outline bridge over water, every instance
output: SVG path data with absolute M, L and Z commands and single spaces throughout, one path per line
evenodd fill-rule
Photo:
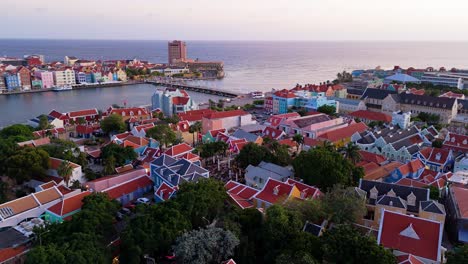
M 178 88 L 190 91 L 201 93 L 216 95 L 230 98 L 234 98 L 240 95 L 240 94 L 233 92 L 224 91 L 218 90 L 214 88 L 209 87 L 190 84 L 186 82 L 182 81 L 164 80 L 158 79 L 154 79 L 156 80 L 146 80 L 145 82 L 150 84 L 176 88 Z

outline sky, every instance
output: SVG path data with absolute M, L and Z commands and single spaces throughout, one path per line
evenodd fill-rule
M 468 0 L 394 0 L 390 1 L 374 0 L 74 0 L 1 0 L 3 25 L 0 29 L 0 38 L 92 39 L 130 39 L 167 40 L 172 39 L 195 40 L 275 40 L 286 41 L 293 40 L 338 41 L 354 40 L 358 41 L 379 40 L 408 41 L 468 41 Z

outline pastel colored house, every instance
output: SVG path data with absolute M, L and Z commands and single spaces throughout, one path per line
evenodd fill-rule
M 139 137 L 146 137 L 146 133 L 147 131 L 155 126 L 154 123 L 148 123 L 150 124 L 145 124 L 137 126 L 134 126 L 131 131 L 132 135 Z
M 139 178 L 139 177 L 147 175 L 147 172 L 143 169 L 137 169 L 131 171 L 125 172 L 121 174 L 115 175 L 106 176 L 95 180 L 90 181 L 86 183 L 86 188 L 91 191 L 96 192 L 102 192 L 103 190 L 111 188 L 112 186 L 116 186 L 128 181 L 132 179 Z
M 232 135 L 232 137 L 239 139 L 246 139 L 247 142 L 254 143 L 260 145 L 263 143 L 263 138 L 253 133 L 246 132 L 245 130 L 241 129 L 237 129 Z
M 459 153 L 463 154 L 468 153 L 468 136 L 466 135 L 457 134 L 449 132 L 446 136 L 443 144 L 443 148 L 446 149 L 451 150 L 455 153 Z
M 56 186 L 54 186 L 47 189 L 33 193 L 23 197 L 1 204 L 0 205 L 0 228 L 16 226 L 21 222 L 27 219 L 40 217 L 44 213 L 47 208 L 56 204 L 61 201 L 63 195 Z
M 296 96 L 294 93 L 285 89 L 280 91 L 275 92 L 272 96 L 273 101 L 273 105 L 272 109 L 274 114 L 283 114 L 288 112 L 288 109 L 295 105 L 295 100 Z
M 181 90 L 177 89 L 168 88 L 164 90 L 158 90 L 153 94 L 152 99 L 152 109 L 154 110 L 158 109 L 162 111 L 166 116 L 170 116 L 188 111 L 194 110 L 198 109 L 198 105 L 192 100 L 190 96 L 185 90 Z
M 324 133 L 316 138 L 322 141 L 328 141 L 333 144 L 337 147 L 341 147 L 346 145 L 347 144 L 352 141 L 353 134 L 354 135 L 365 131 L 369 128 L 362 122 L 358 122 L 360 123 L 354 123 L 347 126 L 329 131 Z
M 73 70 L 69 67 L 65 67 L 65 68 L 55 70 L 53 73 L 54 75 L 54 82 L 55 86 L 59 87 L 76 84 L 76 82 L 75 71 Z
M 202 118 L 202 133 L 204 134 L 211 130 L 215 130 L 224 129 L 228 130 L 250 124 L 256 124 L 256 121 L 252 119 L 252 115 L 245 111 L 241 110 L 233 110 L 229 111 L 219 112 L 214 112 L 207 115 Z
M 468 157 L 462 156 L 463 157 L 459 157 L 455 162 L 454 167 L 454 172 L 462 171 L 467 172 L 468 172 Z
M 104 115 L 107 116 L 114 114 L 122 116 L 123 120 L 127 122 L 132 123 L 139 122 L 148 119 L 152 117 L 150 113 L 146 109 L 142 107 L 138 107 L 120 108 L 109 107 L 105 113 Z
M 235 181 L 230 180 L 224 186 L 231 202 L 237 206 L 242 209 L 250 208 L 254 208 L 253 198 L 259 191 L 259 190 L 237 182 Z
M 321 113 L 302 117 L 293 118 L 289 118 L 280 122 L 279 129 L 284 131 L 287 135 L 292 136 L 296 134 L 301 134 L 303 137 L 314 138 L 314 139 L 326 133 L 337 129 L 346 127 L 347 125 L 341 117 L 333 119 L 325 114 Z
M 42 81 L 42 88 L 45 89 L 53 88 L 54 86 L 54 80 L 53 73 L 49 71 L 35 71 L 34 74 L 34 76 L 38 79 Z
M 110 198 L 117 200 L 120 204 L 125 205 L 136 199 L 143 197 L 143 195 L 149 192 L 153 189 L 153 182 L 147 175 L 143 175 L 136 178 L 133 178 L 129 180 L 114 186 L 107 188 L 101 192 L 107 193 Z
M 319 108 L 323 106 L 331 106 L 335 107 L 335 111 L 338 112 L 338 102 L 332 99 L 330 99 L 325 96 L 315 96 L 310 99 L 309 99 L 304 107 L 309 111 L 317 110 Z
M 428 147 L 418 152 L 418 157 L 424 164 L 427 169 L 438 172 L 445 172 L 449 171 L 452 167 L 454 162 L 454 158 L 451 150 L 441 149 L 437 148 Z
M 176 145 L 172 146 L 165 151 L 164 154 L 176 159 L 180 158 L 185 155 L 189 153 L 192 153 L 194 149 L 189 145 L 185 143 L 183 143 Z
M 441 246 L 444 225 L 437 221 L 405 215 L 406 214 L 383 210 L 378 234 L 377 243 L 383 247 L 391 249 L 398 258 L 410 254 L 414 256 L 420 261 L 410 263 L 443 263 L 446 249 Z
M 403 178 L 407 178 L 416 179 L 420 177 L 423 172 L 425 168 L 424 164 L 419 159 L 415 159 L 399 167 L 393 172 L 392 172 L 390 176 L 385 179 L 386 182 L 394 183 Z
M 202 137 L 202 141 L 205 143 L 211 142 L 215 142 L 218 141 L 218 135 L 226 133 L 226 129 L 222 128 L 223 129 L 211 130 L 207 131 Z
M 30 90 L 31 88 L 31 72 L 28 68 L 21 66 L 17 69 L 17 73 L 19 80 L 20 84 L 23 90 Z
M 16 73 L 15 71 L 6 71 L 4 75 L 5 80 L 5 84 L 8 91 L 10 91 L 21 88 L 21 83 L 19 77 Z
M 366 123 L 375 122 L 389 123 L 392 121 L 392 117 L 389 115 L 383 113 L 365 110 L 359 110 L 348 114 L 354 118 L 358 118 L 362 121 Z
M 312 186 L 308 186 L 304 189 L 303 186 L 299 186 L 295 181 L 284 182 L 269 178 L 263 188 L 252 198 L 255 206 L 260 209 L 265 209 L 269 207 L 274 204 L 283 203 L 290 199 L 297 199 L 301 200 L 308 199 L 313 199 L 318 196 L 320 191 L 316 188 Z
M 209 178 L 209 171 L 198 165 L 198 163 L 192 162 L 184 158 L 178 160 L 166 154 L 163 154 L 153 161 L 150 166 L 150 173 L 154 183 L 154 189 L 160 191 L 159 193 L 155 193 L 155 200 L 160 201 L 173 196 L 177 190 L 179 184 L 186 182 L 195 182 L 201 179 Z M 161 195 L 161 190 L 165 191 Z M 167 195 L 170 191 L 171 195 Z
M 292 119 L 302 117 L 296 112 L 292 112 L 290 113 L 280 114 L 274 115 L 269 117 L 265 123 L 265 124 L 274 128 L 278 128 L 280 125 L 282 123 L 289 119 Z
M 73 215 L 80 211 L 83 204 L 83 199 L 92 193 L 88 191 L 85 191 L 63 199 L 60 202 L 48 208 L 45 212 L 44 220 L 54 223 L 58 222 L 59 223 L 71 219 L 72 215 Z

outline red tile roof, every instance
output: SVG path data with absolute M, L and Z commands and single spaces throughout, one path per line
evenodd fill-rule
M 50 166 L 49 168 L 52 169 L 57 170 L 62 162 L 66 161 L 56 158 L 51 157 L 49 158 Z M 78 168 L 81 166 L 77 164 L 72 162 L 69 162 L 70 165 L 73 169 Z
M 290 148 L 296 147 L 299 145 L 296 142 L 291 139 L 282 139 L 284 140 L 279 140 L 278 143 L 282 145 L 286 145 Z
M 96 127 L 95 126 L 81 125 L 77 125 L 76 128 L 76 132 L 80 134 L 89 134 L 93 133 L 96 129 Z
M 98 114 L 98 113 L 97 109 L 93 108 L 95 109 L 89 109 L 76 111 L 72 111 L 68 113 L 68 116 L 72 118 L 82 117 L 93 116 L 97 116 Z
M 165 151 L 165 155 L 166 154 L 172 157 L 176 157 L 186 153 L 189 152 L 193 151 L 193 148 L 189 145 L 185 143 L 182 143 L 171 147 Z
M 129 194 L 137 190 L 145 187 L 149 185 L 153 185 L 153 184 L 152 180 L 148 177 L 146 176 L 142 176 L 137 178 L 107 189 L 103 191 L 107 193 L 111 199 L 116 199 L 121 197 L 124 195 Z
M 25 246 L 16 246 L 18 247 L 13 247 L 0 249 L 0 263 L 3 263 L 15 257 L 23 254 L 30 250 L 29 249 L 29 248 Z
M 420 151 L 420 154 L 428 161 L 432 162 L 433 163 L 444 164 L 449 161 L 448 160 L 450 152 L 448 150 L 444 149 L 428 147 Z
M 144 108 L 140 107 L 124 108 L 112 108 L 112 107 L 108 109 L 107 114 L 109 115 L 113 114 L 117 114 L 123 116 L 129 116 L 136 115 L 134 116 L 145 115 L 149 115 L 148 111 Z M 140 115 L 139 113 L 140 111 Z
M 316 198 L 321 195 L 321 193 L 319 189 L 313 186 L 308 185 L 290 178 L 285 182 L 291 185 L 294 185 L 301 193 L 301 199 L 311 199 Z
M 226 130 L 224 127 L 223 129 L 211 130 L 207 132 L 214 138 L 216 138 L 219 133 L 225 133 L 226 131 Z
M 443 229 L 443 225 L 439 222 L 416 217 L 394 212 L 384 210 L 382 215 L 378 238 L 378 243 L 388 248 L 411 254 L 434 261 L 440 261 L 440 251 Z
M 453 149 L 454 151 L 467 152 L 468 152 L 468 137 L 467 135 L 463 135 L 451 133 L 449 133 L 446 138 L 444 142 L 443 147 L 445 149 Z
M 285 134 L 282 130 L 271 127 L 266 127 L 263 132 L 263 135 L 266 137 L 271 138 L 277 140 L 282 136 Z
M 281 182 L 271 178 L 269 178 L 267 182 L 261 191 L 255 195 L 255 198 L 265 201 L 271 204 L 273 204 L 279 201 L 280 199 L 289 197 L 292 191 L 295 187 L 293 185 Z
M 190 122 L 201 121 L 203 117 L 204 117 L 216 111 L 209 109 L 200 109 L 202 110 L 197 110 L 187 111 L 184 113 L 179 113 L 178 115 L 180 119 L 181 120 L 185 120 Z
M 352 124 L 346 127 L 337 129 L 325 133 L 320 136 L 319 137 L 319 138 L 329 140 L 327 141 L 336 142 L 346 138 L 350 138 L 355 132 L 360 133 L 364 132 L 368 128 L 363 122 L 359 122 L 359 123 Z
M 425 263 L 416 257 L 410 254 L 409 255 L 405 254 L 406 255 L 401 255 L 397 257 L 397 264 L 423 264 Z
M 59 112 L 55 110 L 52 110 L 48 115 L 50 116 L 58 119 L 63 118 L 64 114 Z
M 392 117 L 389 115 L 378 112 L 371 111 L 367 110 L 359 110 L 349 114 L 349 115 L 354 117 L 363 119 L 367 120 L 376 121 L 381 121 L 387 123 L 391 122 L 392 121 Z
M 67 187 L 63 185 L 60 185 L 56 187 L 62 195 L 65 195 L 72 192 L 74 191 L 72 190 Z
M 283 89 L 283 90 L 278 91 L 274 93 L 275 96 L 283 98 L 294 98 L 297 96 L 292 92 L 291 92 L 288 90 L 287 89 Z
M 249 208 L 253 207 L 252 199 L 258 192 L 258 190 L 248 186 L 231 180 L 225 184 L 225 190 L 226 188 L 228 194 L 235 203 L 242 209 Z
M 399 169 L 402 174 L 402 175 L 406 175 L 410 173 L 414 173 L 418 171 L 420 169 L 424 168 L 424 164 L 418 159 L 415 159 L 399 167 Z
M 64 199 L 60 202 L 48 208 L 47 210 L 59 216 L 63 216 L 70 213 L 75 211 L 81 209 L 83 202 L 84 197 L 85 197 L 91 194 L 91 192 L 87 191 L 85 191 L 73 196 Z
M 189 152 L 187 153 L 186 153 L 179 157 L 182 159 L 186 159 L 193 162 L 201 160 L 199 159 L 201 158 L 197 155 L 193 153 Z
M 177 191 L 177 187 L 171 187 L 164 182 L 163 182 L 155 192 L 156 195 L 160 197 L 163 201 L 165 201 L 169 199 L 173 193 Z
M 451 193 L 453 193 L 453 197 L 452 197 L 455 201 L 457 205 L 459 213 L 462 218 L 468 218 L 468 189 L 466 188 L 455 186 L 451 186 L 450 189 Z
M 364 151 L 360 150 L 359 153 L 361 157 L 361 161 L 365 161 L 372 162 L 379 164 L 386 161 L 386 159 L 384 156 L 366 151 Z
M 231 117 L 249 115 L 247 114 L 250 114 L 243 110 L 229 110 L 231 111 L 215 112 L 211 113 L 207 115 L 206 114 L 206 118 L 211 119 L 215 119 L 226 118 Z
M 276 115 L 271 116 L 268 118 L 268 122 L 274 127 L 275 127 L 279 126 L 280 122 L 284 119 L 300 117 L 300 115 L 296 112 L 291 112 L 293 113 L 288 113 Z
M 188 97 L 173 97 L 172 99 L 172 103 L 175 105 L 186 105 L 188 102 L 190 98 Z
M 120 167 L 115 168 L 116 173 L 121 173 L 126 172 L 132 170 L 133 170 L 133 166 L 132 164 L 128 164 Z
M 311 147 L 313 147 L 323 145 L 323 141 L 317 140 L 318 139 L 313 139 L 308 137 L 304 137 L 304 145 Z
M 420 181 L 408 178 L 403 178 L 401 179 L 394 184 L 405 186 L 411 187 L 426 188 L 428 187 L 428 184 Z

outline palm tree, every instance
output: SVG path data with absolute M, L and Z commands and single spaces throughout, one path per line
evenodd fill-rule
M 330 151 L 336 151 L 336 150 L 335 146 L 331 142 L 327 140 L 328 141 L 324 141 L 322 147 L 327 150 Z
M 299 134 L 295 134 L 293 137 L 293 141 L 294 141 L 298 144 L 299 148 L 298 152 L 301 152 L 302 146 L 303 142 L 304 144 L 304 139 L 303 135 Z
M 342 148 L 342 150 L 344 153 L 345 158 L 349 159 L 353 164 L 354 164 L 358 163 L 361 159 L 361 154 L 360 156 L 359 150 L 360 150 L 358 146 L 351 142 L 349 142 L 346 146 Z
M 115 172 L 116 160 L 114 156 L 109 156 L 105 161 L 104 173 L 107 175 L 111 175 L 116 173 Z
M 202 123 L 199 121 L 195 122 L 192 126 L 194 127 L 194 132 L 198 133 L 197 134 L 197 144 L 198 142 L 198 136 L 199 134 L 202 130 Z
M 65 182 L 67 186 L 68 186 L 70 178 L 73 172 L 73 167 L 72 167 L 70 162 L 65 160 L 61 162 L 61 163 L 57 169 L 57 174 L 64 179 Z

